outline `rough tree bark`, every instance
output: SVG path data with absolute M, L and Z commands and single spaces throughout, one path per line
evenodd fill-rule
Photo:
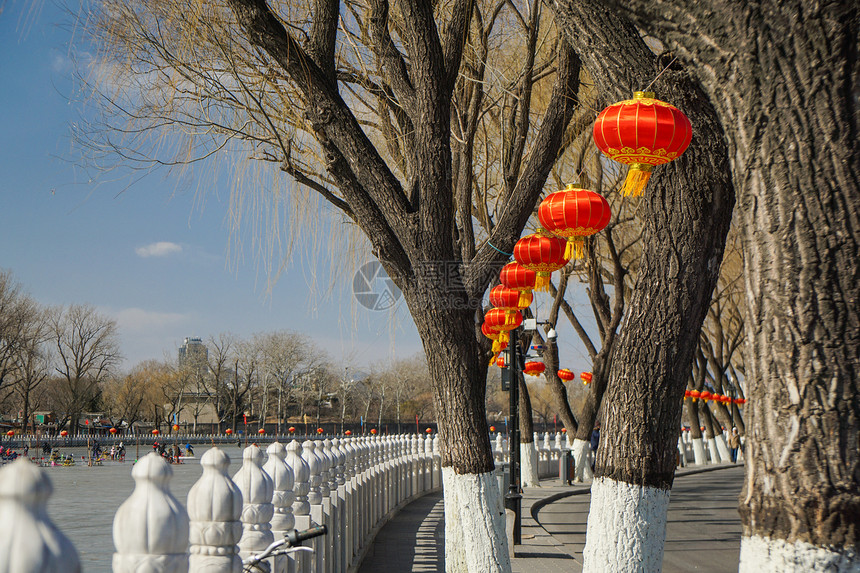
M 775 0 L 730 3 L 633 0 L 619 5 L 644 29 L 673 46 L 694 68 L 717 107 L 728 141 L 739 202 L 739 218 L 745 256 L 747 358 L 745 372 L 747 391 L 746 481 L 740 506 L 744 529 L 741 551 L 741 571 L 855 570 L 860 567 L 857 545 L 860 522 L 860 290 L 856 262 L 860 253 L 860 173 L 858 93 L 860 62 L 858 55 L 858 4 L 846 1 L 825 3 Z
M 693 143 L 681 158 L 656 170 L 640 205 L 646 216 L 639 273 L 612 358 L 602 410 L 601 431 L 584 554 L 585 571 L 657 571 L 661 568 L 668 494 L 673 481 L 683 393 L 700 330 L 717 278 L 734 201 L 725 140 L 714 110 L 698 84 L 679 66 L 671 66 L 654 82 L 668 61 L 657 59 L 630 22 L 599 1 L 555 0 L 554 6 L 570 42 L 598 84 L 602 99 L 597 106 L 629 97 L 653 82 L 652 90 L 686 112 L 694 127 Z M 633 526 L 644 521 L 649 527 Z

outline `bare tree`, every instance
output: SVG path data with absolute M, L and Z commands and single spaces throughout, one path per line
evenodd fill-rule
M 60 397 L 63 407 L 61 427 L 70 421 L 73 431 L 78 430 L 78 415 L 88 408 L 92 408 L 100 392 L 100 385 L 107 380 L 121 359 L 116 322 L 97 312 L 93 307 L 86 305 L 72 305 L 67 308 L 54 308 L 50 321 L 50 338 L 56 357 L 55 369 L 61 379 L 60 389 L 62 393 Z

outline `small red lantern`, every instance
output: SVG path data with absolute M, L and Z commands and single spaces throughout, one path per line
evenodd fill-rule
M 430 434 L 432 433 L 432 429 L 429 427 L 427 428 L 426 428 L 425 432 L 426 434 Z
M 690 395 L 692 398 L 694 403 L 700 396 L 701 394 L 701 392 L 697 390 L 694 390 L 690 391 Z
M 531 270 L 516 262 L 512 262 L 505 265 L 500 272 L 500 280 L 501 284 L 520 293 L 520 301 L 527 306 L 531 304 L 532 298 L 531 292 L 535 287 L 536 280 L 537 276 L 535 271 Z
M 179 431 L 180 427 L 178 424 L 174 424 L 172 427 L 172 428 L 174 432 Z
M 584 385 L 590 384 L 593 378 L 593 377 L 592 373 L 588 372 L 584 372 L 580 374 L 580 377 Z
M 566 433 L 567 431 L 566 427 L 563 427 L 561 430 L 562 433 Z
M 707 400 L 711 398 L 711 394 L 710 391 L 705 390 L 700 392 L 700 398 L 705 401 L 707 402 Z
M 550 194 L 540 204 L 538 214 L 541 225 L 551 233 L 568 241 L 564 256 L 568 259 L 581 259 L 584 255 L 584 238 L 603 230 L 610 221 L 611 211 L 609 204 L 604 197 L 594 192 L 568 185 L 567 189 Z
M 288 428 L 288 432 L 292 434 L 293 433 L 296 431 L 296 428 L 291 426 L 291 427 Z
M 372 435 L 376 435 L 377 434 L 377 430 L 374 428 L 370 430 L 370 432 Z
M 63 429 L 60 433 L 61 438 L 62 437 L 64 437 L 68 436 L 68 431 L 64 430 Z
M 261 427 L 258 431 L 258 434 L 261 435 L 265 434 L 265 430 L 262 428 Z
M 489 430 L 492 432 L 495 432 L 496 430 L 495 426 L 490 426 Z
M 684 399 L 690 398 L 691 396 L 691 391 L 689 390 L 685 390 Z
M 14 431 L 12 430 L 10 430 L 6 432 L 6 435 L 10 437 L 14 436 Z
M 566 382 L 575 379 L 575 374 L 571 370 L 567 369 L 561 369 L 557 371 L 558 378 Z
M 233 430 L 229 428 L 225 430 L 225 432 L 228 436 L 232 434 L 233 432 Z
M 649 180 L 653 166 L 658 166 L 678 158 L 690 145 L 692 134 L 692 126 L 686 115 L 672 105 L 654 98 L 654 92 L 634 92 L 634 98 L 612 104 L 599 113 L 593 128 L 593 136 L 595 143 L 602 153 L 614 160 L 631 166 L 622 189 L 623 195 L 639 196 Z
M 317 432 L 318 434 L 322 434 L 324 430 L 322 429 L 324 428 L 317 428 Z
M 545 371 L 545 366 L 543 362 L 531 361 L 525 363 L 523 370 L 524 374 L 531 376 L 538 376 Z
M 509 312 L 494 308 L 487 311 L 484 318 L 484 323 L 490 331 L 499 332 L 499 342 L 507 343 L 509 339 L 509 331 L 519 327 L 522 323 L 522 314 L 518 311 L 512 311 L 509 316 Z
M 352 432 L 350 430 L 346 430 L 345 433 L 346 436 L 351 436 L 352 434 Z
M 496 365 L 500 368 L 506 368 L 505 356 L 500 354 L 496 359 L 495 361 Z
M 160 434 L 159 430 L 155 429 L 151 431 L 151 433 L 156 436 Z
M 489 295 L 489 301 L 492 306 L 501 310 L 508 311 L 512 314 L 514 312 L 526 308 L 531 304 L 534 296 L 530 293 L 521 293 L 520 291 L 506 287 L 500 284 L 492 288 Z
M 494 355 L 507 348 L 507 342 L 501 342 L 500 338 L 501 334 L 500 332 L 491 330 L 488 324 L 484 323 L 481 328 L 482 334 L 488 338 L 493 341 L 492 350 Z
M 110 433 L 112 434 L 116 434 L 118 430 L 116 428 L 112 427 L 109 430 Z
M 522 238 L 514 246 L 514 256 L 517 262 L 526 268 L 536 272 L 535 290 L 542 291 L 548 290 L 551 273 L 559 269 L 570 261 L 565 257 L 566 241 L 548 234 L 542 231 Z

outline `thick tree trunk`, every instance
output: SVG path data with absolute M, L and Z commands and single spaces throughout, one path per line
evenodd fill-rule
M 539 487 L 538 457 L 534 436 L 533 415 L 528 388 L 524 375 L 520 376 L 519 397 L 520 450 L 521 476 L 521 486 L 526 487 Z
M 856 265 L 860 252 L 860 186 L 858 89 L 860 74 L 858 51 L 858 6 L 856 2 L 821 3 L 769 1 L 751 3 L 661 2 L 659 11 L 645 0 L 624 3 L 646 30 L 681 48 L 681 54 L 697 64 L 703 83 L 716 102 L 729 142 L 734 176 L 739 197 L 747 295 L 746 343 L 747 431 L 746 452 L 747 476 L 740 506 L 744 527 L 741 555 L 741 571 L 856 570 L 860 565 L 857 547 L 860 524 L 860 285 Z
M 493 474 L 494 464 L 485 413 L 485 385 L 480 364 L 481 356 L 475 333 L 474 310 L 470 309 L 464 293 L 444 293 L 430 289 L 430 283 L 403 290 L 424 346 L 433 383 L 434 396 L 441 443 L 445 504 L 446 540 L 446 570 L 450 573 L 482 572 L 501 573 L 510 570 L 501 495 Z
M 602 409 L 601 442 L 598 453 L 587 532 L 584 569 L 591 571 L 660 570 L 665 532 L 666 509 L 676 463 L 676 448 L 680 427 L 682 398 L 701 326 L 717 279 L 734 200 L 724 138 L 714 110 L 697 84 L 685 72 L 669 69 L 653 83 L 653 91 L 687 113 L 695 131 L 691 146 L 680 159 L 656 169 L 639 207 L 646 214 L 639 273 L 613 355 Z M 599 2 L 588 0 L 555 0 L 554 4 L 570 42 L 599 86 L 602 96 L 595 107 L 625 98 L 649 85 L 663 68 L 641 39 L 635 27 Z M 633 525 L 647 519 L 650 527 Z

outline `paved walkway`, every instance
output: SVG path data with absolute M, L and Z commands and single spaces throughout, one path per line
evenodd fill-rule
M 737 508 L 743 477 L 743 466 L 722 465 L 680 470 L 676 476 L 670 500 L 663 568 L 664 573 L 695 571 L 737 571 L 741 534 L 741 526 Z M 554 479 L 544 481 L 541 488 L 528 488 L 524 491 L 522 544 L 516 546 L 512 567 L 514 573 L 545 573 L 578 572 L 582 570 L 582 555 L 590 497 L 590 485 L 562 486 Z M 358 573 L 389 573 L 444 572 L 444 524 L 442 492 L 434 492 L 405 507 L 380 530 Z

